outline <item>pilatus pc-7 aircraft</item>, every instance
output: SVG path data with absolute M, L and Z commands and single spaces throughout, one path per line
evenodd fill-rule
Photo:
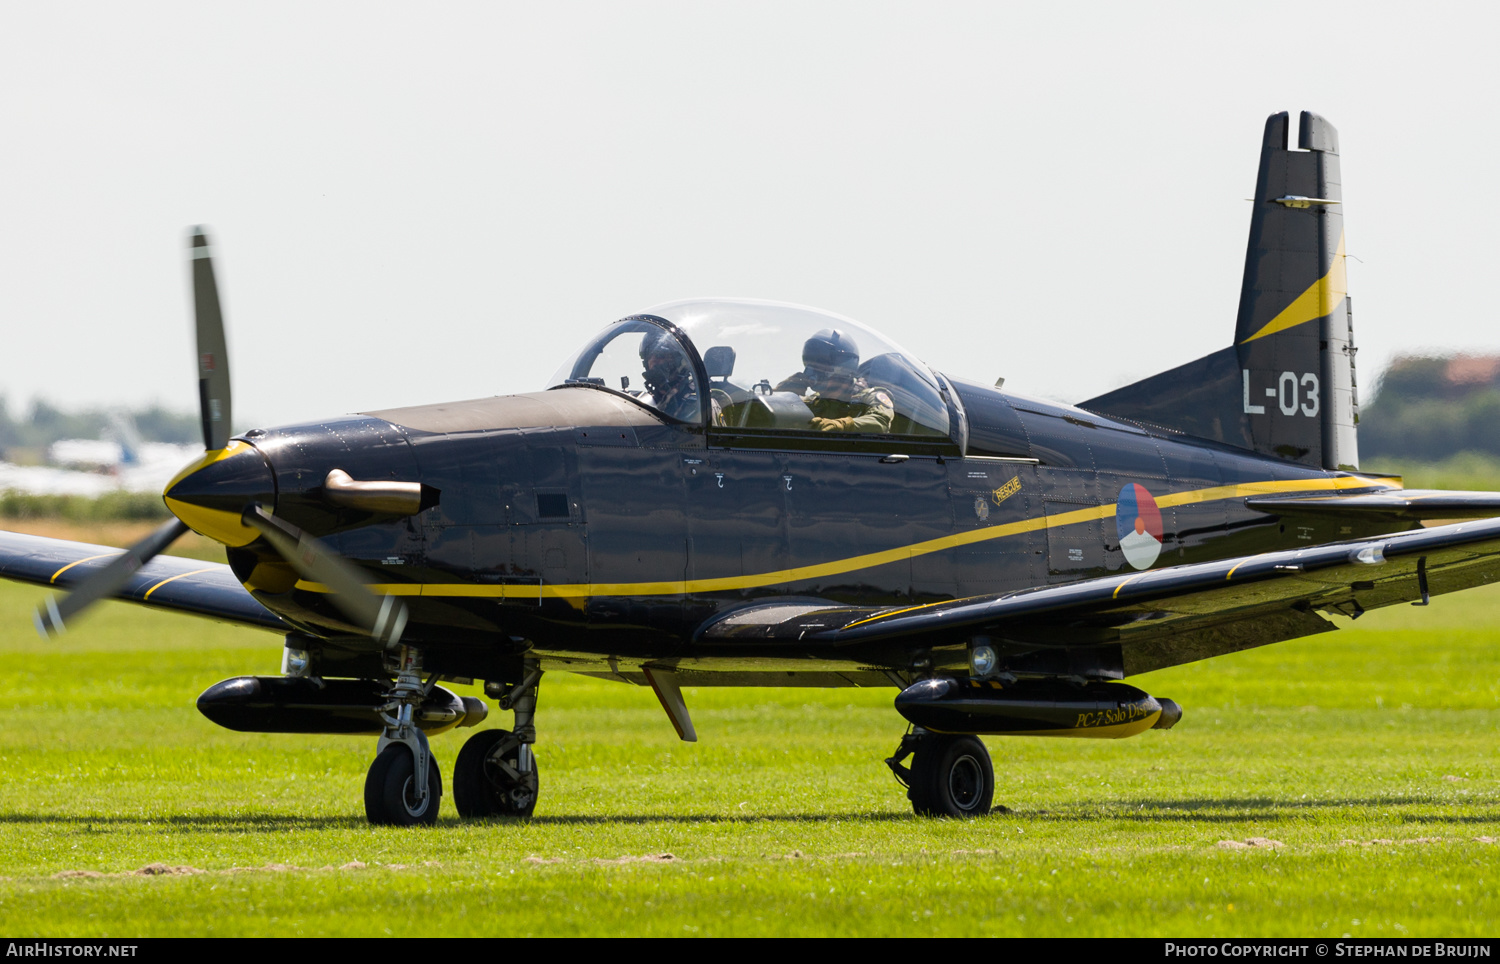
M 530 815 L 537 802 L 535 700 L 546 673 L 569 672 L 651 687 L 681 738 L 695 740 L 684 686 L 889 686 L 910 729 L 889 761 L 918 813 L 969 817 L 992 808 L 994 773 L 980 734 L 1120 738 L 1174 725 L 1182 710 L 1123 682 L 1138 673 L 1334 629 L 1331 620 L 1500 578 L 1500 521 L 1441 522 L 1500 514 L 1500 493 L 1420 492 L 1357 470 L 1355 373 L 1336 130 L 1318 115 L 1302 113 L 1294 150 L 1286 112 L 1266 122 L 1234 343 L 1205 357 L 1070 408 L 934 371 L 877 333 L 842 316 L 788 304 L 715 299 L 668 302 L 611 324 L 563 364 L 544 391 L 358 415 L 230 435 L 230 380 L 208 239 L 198 231 L 191 242 L 205 454 L 170 482 L 163 496 L 175 518 L 129 551 L 0 533 L 0 575 L 71 590 L 38 609 L 38 629 L 56 635 L 86 605 L 105 596 L 260 628 L 284 637 L 284 676 L 225 679 L 199 696 L 198 709 L 220 725 L 250 732 L 380 734 L 365 786 L 366 815 L 377 825 L 434 822 L 443 785 L 427 736 L 485 719 L 485 702 L 456 696 L 438 683 L 484 680 L 484 694 L 515 715 L 513 729 L 480 729 L 458 752 L 451 787 L 461 816 Z M 189 528 L 227 546 L 227 566 L 157 556 Z

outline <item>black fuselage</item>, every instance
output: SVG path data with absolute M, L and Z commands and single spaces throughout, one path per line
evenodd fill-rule
M 1139 484 L 1160 504 L 1161 547 L 1151 569 L 1389 532 L 1392 524 L 1330 515 L 1294 519 L 1246 507 L 1248 494 L 1369 488 L 1366 477 L 1292 464 L 1223 445 L 1170 437 L 1059 404 L 1022 398 L 963 381 L 950 381 L 967 418 L 967 438 L 910 441 L 805 433 L 727 434 L 669 422 L 621 394 L 585 387 L 377 413 L 247 434 L 274 472 L 276 514 L 322 537 L 411 607 L 405 642 L 424 647 L 429 665 L 447 675 L 481 678 L 513 677 L 522 654 L 542 656 L 560 667 L 626 677 L 644 661 L 671 661 L 744 674 L 797 673 L 819 686 L 870 681 L 923 657 L 918 647 L 820 648 L 789 640 L 702 639 L 701 627 L 746 602 L 791 598 L 868 607 L 900 607 L 1027 589 L 1131 570 L 1114 517 L 1122 488 Z M 331 638 L 328 660 L 356 660 L 329 675 L 370 675 L 372 655 L 323 592 L 296 581 L 288 566 L 254 545 L 229 551 L 232 566 L 261 602 L 313 637 Z M 439 491 L 438 504 L 411 517 L 387 518 L 329 507 L 319 488 L 334 467 L 358 479 L 419 481 Z M 1037 672 L 1118 678 L 1126 670 L 1102 653 L 1068 666 L 1037 662 Z M 961 663 L 961 652 L 937 658 Z

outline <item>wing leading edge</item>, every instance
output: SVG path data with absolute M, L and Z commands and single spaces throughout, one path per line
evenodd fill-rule
M 902 609 L 877 609 L 791 601 L 747 607 L 702 628 L 699 637 L 785 639 L 842 646 L 903 640 L 941 646 L 984 634 L 1014 650 L 1115 649 L 1125 676 L 1337 628 L 1322 612 L 1357 617 L 1368 610 L 1500 580 L 1500 518 L 1341 543 L 1112 576 L 1012 593 L 980 596 Z
M 226 564 L 159 555 L 136 571 L 113 598 L 175 612 L 181 612 L 279 632 L 289 632 L 291 627 L 258 603 L 236 579 Z M 68 589 L 121 553 L 122 549 L 0 531 L 0 578 Z

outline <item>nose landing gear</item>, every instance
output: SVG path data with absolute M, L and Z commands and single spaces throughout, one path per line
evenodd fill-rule
M 367 774 L 364 791 L 367 820 L 374 825 L 407 826 L 436 823 L 442 794 L 441 776 L 431 754 L 426 735 L 415 724 L 413 715 L 436 681 L 436 673 L 425 684 L 421 678 L 420 654 L 414 647 L 401 646 L 397 678 L 381 711 L 386 727 L 377 745 L 377 755 Z

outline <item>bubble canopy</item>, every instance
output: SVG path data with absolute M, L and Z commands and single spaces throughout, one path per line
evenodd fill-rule
M 623 395 L 674 420 L 737 430 L 787 432 L 836 432 L 853 435 L 948 437 L 950 416 L 936 377 L 923 363 L 875 331 L 851 319 L 815 308 L 765 301 L 726 299 L 698 299 L 664 303 L 609 325 L 559 369 L 547 386 L 601 389 Z

